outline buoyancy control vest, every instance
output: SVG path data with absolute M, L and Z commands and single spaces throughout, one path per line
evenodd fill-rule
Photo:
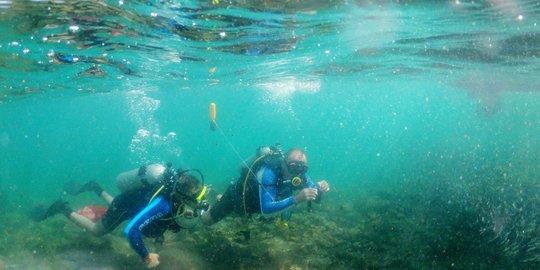
M 264 166 L 266 166 L 277 170 L 278 171 L 280 170 L 281 162 L 283 159 L 283 152 L 280 145 L 276 143 L 276 146 L 262 146 L 257 149 L 255 155 L 248 159 L 241 167 L 240 180 L 244 181 L 249 178 L 255 177 L 258 170 Z

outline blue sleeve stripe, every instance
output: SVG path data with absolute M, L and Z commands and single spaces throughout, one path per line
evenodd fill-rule
M 155 199 L 154 200 L 151 204 L 146 207 L 136 216 L 132 219 L 128 225 L 124 230 L 124 234 L 127 238 L 129 233 L 129 232 L 137 221 L 144 215 L 147 213 L 160 202 L 162 201 L 162 197 L 159 197 Z
M 294 200 L 292 196 L 285 199 L 279 201 L 275 201 L 277 198 L 277 187 L 275 184 L 277 180 L 277 176 L 270 170 L 266 170 L 257 172 L 257 178 L 264 184 L 260 186 L 259 191 L 261 214 L 266 217 L 269 217 L 277 214 L 294 204 Z

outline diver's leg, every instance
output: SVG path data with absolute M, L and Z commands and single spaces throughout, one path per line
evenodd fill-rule
M 68 217 L 73 223 L 95 236 L 101 236 L 105 234 L 104 226 L 103 225 L 101 221 L 101 220 L 94 222 L 86 217 L 76 212 L 71 212 Z
M 109 194 L 102 190 L 101 196 L 105 201 L 110 200 L 110 205 L 107 210 L 97 222 L 92 221 L 86 217 L 76 212 L 69 213 L 68 218 L 77 225 L 96 236 L 101 236 L 113 230 L 124 221 L 128 219 L 131 212 L 130 210 L 134 202 L 136 202 L 140 198 L 136 198 L 131 194 L 121 194 L 114 199 Z
M 82 215 L 72 210 L 69 206 L 68 202 L 61 199 L 59 199 L 53 203 L 40 217 L 36 218 L 37 221 L 42 221 L 48 218 L 58 214 L 63 214 L 71 221 L 78 226 L 88 231 L 94 235 L 98 236 L 103 235 L 105 231 L 101 222 L 94 222 Z
M 83 193 L 83 192 L 92 191 L 98 195 L 101 198 L 109 205 L 112 203 L 113 197 L 103 189 L 100 185 L 100 184 L 93 180 L 90 181 L 81 186 L 80 184 L 73 182 L 66 184 L 65 190 L 68 194 L 73 195 L 77 195 Z
M 114 197 L 112 196 L 104 190 L 98 195 L 109 205 L 111 205 L 112 201 L 113 201 Z

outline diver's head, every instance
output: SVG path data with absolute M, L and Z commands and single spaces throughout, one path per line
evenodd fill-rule
M 204 199 L 208 188 L 204 184 L 204 179 L 201 183 L 198 178 L 193 175 L 188 173 L 189 171 L 193 172 L 193 171 L 197 172 L 203 177 L 199 171 L 194 169 L 182 171 L 178 172 L 178 179 L 173 189 L 173 197 L 176 203 L 176 209 L 174 217 L 176 224 L 183 228 L 192 228 L 197 226 L 198 218 L 201 214 L 209 209 L 209 203 Z
M 308 168 L 308 163 L 306 154 L 304 150 L 297 148 L 293 148 L 288 151 L 286 155 L 285 162 L 285 166 L 289 174 L 294 175 L 301 175 L 307 172 Z
M 196 207 L 203 199 L 205 195 L 207 187 L 200 182 L 198 178 L 188 173 L 183 173 L 178 176 L 177 183 L 174 188 L 174 196 L 176 200 L 183 204 L 186 204 L 192 207 Z

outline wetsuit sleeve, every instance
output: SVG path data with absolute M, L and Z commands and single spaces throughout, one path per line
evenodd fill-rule
M 132 248 L 143 258 L 147 257 L 149 253 L 144 244 L 142 234 L 143 229 L 154 221 L 159 219 L 167 215 L 170 211 L 170 207 L 169 203 L 161 197 L 157 197 L 146 207 L 133 218 L 125 229 L 124 234 L 128 240 Z
M 290 196 L 282 200 L 277 201 L 277 183 L 278 179 L 275 173 L 271 169 L 265 168 L 259 171 L 260 183 L 261 183 L 260 190 L 260 195 L 261 211 L 264 216 L 276 214 L 290 206 L 294 204 L 294 200 L 292 196 Z

